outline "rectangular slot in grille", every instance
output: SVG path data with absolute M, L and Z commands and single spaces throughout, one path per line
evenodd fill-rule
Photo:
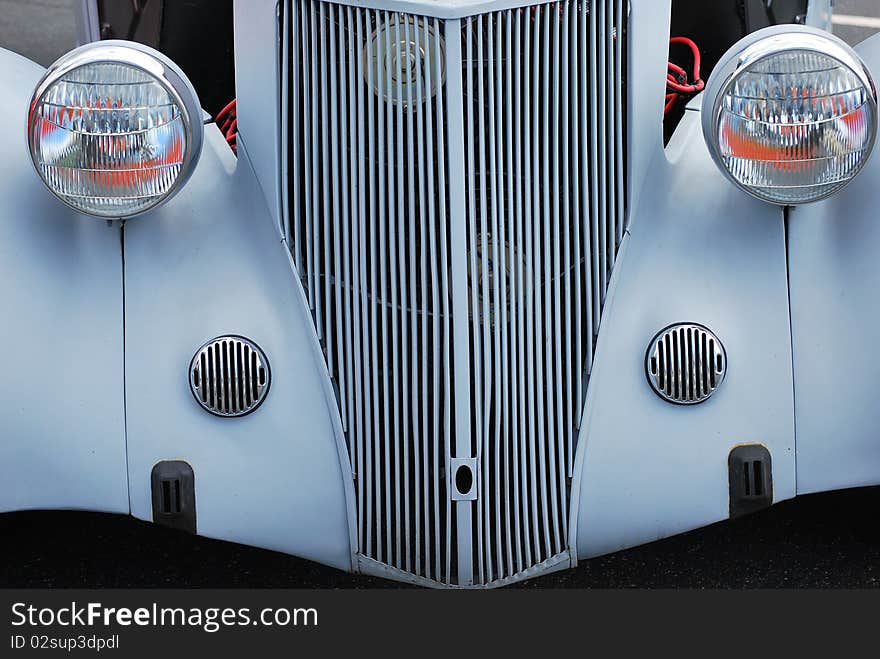
M 568 550 L 569 489 L 581 413 L 606 291 L 625 226 L 624 64 L 624 0 L 551 2 L 452 20 L 310 0 L 287 3 L 285 21 L 288 85 L 288 237 L 333 382 L 356 485 L 359 553 L 365 557 L 430 581 L 463 585 L 497 583 L 564 556 Z M 463 498 L 448 481 L 452 458 L 475 465 L 475 495 Z M 454 341 L 456 322 L 465 324 L 468 340 Z

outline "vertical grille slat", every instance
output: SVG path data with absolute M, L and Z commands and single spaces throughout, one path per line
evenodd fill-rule
M 298 263 L 300 279 L 304 281 L 310 307 L 314 311 L 315 307 L 314 296 L 316 292 L 314 277 L 314 237 L 312 232 L 313 212 L 312 191 L 317 179 L 311 173 L 303 171 L 303 181 L 295 183 L 294 187 L 303 189 L 302 207 L 299 198 L 294 199 L 293 212 L 302 211 L 301 222 L 292 221 L 290 225 L 301 225 L 302 229 L 294 229 L 300 232 L 305 249 L 300 244 L 296 248 L 298 257 L 306 260 Z M 310 56 L 311 48 L 311 12 L 313 8 L 310 3 L 303 2 L 299 4 L 301 20 L 299 24 L 301 40 L 301 59 L 293 65 L 301 75 L 303 98 L 310 99 L 314 98 L 311 86 L 311 70 L 309 64 L 314 59 Z M 292 141 L 303 146 L 304 155 L 303 159 L 293 158 L 298 162 L 291 168 L 300 171 L 314 161 L 312 147 L 312 127 L 316 125 L 312 118 L 312 102 L 297 103 L 291 95 L 291 104 L 296 106 L 295 114 L 302 114 L 302 123 L 293 123 L 292 130 L 294 134 Z M 290 93 L 295 94 L 298 88 L 294 87 Z M 304 269 L 308 276 L 303 280 L 304 275 Z
M 509 580 L 567 552 L 569 491 L 580 422 L 604 300 L 625 225 L 625 0 L 560 0 L 446 20 L 332 0 L 290 0 L 285 7 L 289 128 L 288 240 L 334 386 L 355 485 L 359 554 L 431 582 L 467 586 Z M 198 377 L 210 383 L 200 395 L 234 408 L 246 407 L 250 362 L 209 353 Z M 679 354 L 662 342 L 656 358 L 661 386 L 673 390 L 682 383 L 665 363 Z M 686 364 L 693 397 L 700 396 L 702 352 L 694 334 Z M 459 493 L 450 464 L 473 461 L 473 493 Z M 222 369 L 231 368 L 233 389 L 223 392 Z
M 352 116 L 351 106 L 354 101 L 351 86 L 350 60 L 345 56 L 346 40 L 344 29 L 345 21 L 339 20 L 339 47 L 341 53 L 339 79 L 341 88 L 339 115 L 341 138 L 339 154 L 341 168 L 344 173 L 348 164 L 349 182 L 354 180 L 352 149 L 348 148 L 352 141 L 352 136 L 356 130 Z M 343 319 L 345 338 L 345 367 L 347 372 L 344 390 L 347 401 L 346 430 L 350 431 L 355 413 L 355 356 L 354 342 L 355 322 L 354 301 L 355 293 L 351 285 L 343 287 L 344 307 Z M 344 282 L 353 282 L 352 202 L 353 192 L 350 185 L 340 185 L 342 196 L 341 208 L 342 220 L 341 249 L 343 250 Z M 346 9 L 339 7 L 340 17 Z M 354 471 L 354 461 L 351 466 Z
M 606 173 L 607 175 L 607 137 L 605 133 L 606 123 L 606 100 L 607 82 L 604 77 L 606 70 L 606 37 L 604 29 L 605 4 L 598 4 L 590 13 L 592 30 L 594 35 L 594 49 L 591 61 L 596 63 L 595 78 L 594 82 L 596 91 L 591 100 L 595 108 L 595 139 L 592 152 L 596 154 L 596 166 L 591 179 L 596 192 L 597 205 L 594 211 L 598 230 L 597 241 L 599 256 L 598 266 L 601 298 L 597 301 L 601 304 L 604 300 L 604 295 L 607 288 L 608 207 Z
M 528 444 L 528 458 L 523 460 L 528 463 L 529 495 L 531 510 L 534 556 L 535 563 L 541 562 L 543 558 L 540 546 L 540 518 L 538 512 L 539 499 L 537 491 L 538 484 L 535 434 L 537 410 L 535 392 L 535 382 L 536 378 L 534 353 L 535 349 L 533 340 L 535 328 L 534 291 L 535 286 L 532 242 L 533 232 L 532 139 L 532 97 L 531 50 L 531 11 L 521 25 L 524 34 L 522 55 L 523 67 L 522 86 L 523 90 L 522 107 L 524 112 L 523 127 L 524 144 L 523 149 L 524 170 L 523 183 L 525 194 L 523 201 L 525 221 L 522 239 L 525 246 L 526 328 L 525 332 L 527 377 L 528 425 L 526 436 Z
M 362 410 L 358 416 L 359 423 L 354 441 L 349 434 L 349 446 L 355 446 L 358 458 L 356 476 L 357 483 L 358 529 L 358 541 L 361 552 L 370 552 L 368 546 L 363 545 L 369 523 L 365 502 L 371 487 L 370 474 L 365 460 L 366 448 L 366 437 L 372 427 L 370 418 L 371 400 L 370 390 L 367 385 L 371 366 L 369 348 L 367 280 L 366 269 L 367 222 L 366 215 L 365 130 L 362 120 L 364 116 L 365 92 L 362 82 L 365 75 L 362 56 L 358 52 L 355 58 L 357 74 L 354 83 L 357 90 L 357 112 L 358 126 L 357 149 L 358 231 L 358 277 L 356 281 L 359 295 L 357 296 L 360 313 L 360 344 L 357 356 L 362 356 L 362 369 L 358 374 L 358 384 L 362 402 Z M 363 16 L 359 10 L 355 10 L 357 46 L 364 42 Z M 349 19 L 352 12 L 349 7 Z
M 495 106 L 497 143 L 496 148 L 496 195 L 498 199 L 497 224 L 494 254 L 495 267 L 496 309 L 500 309 L 500 322 L 501 394 L 498 405 L 502 408 L 502 419 L 496 430 L 496 441 L 501 447 L 501 472 L 503 481 L 504 497 L 501 503 L 499 515 L 499 527 L 503 527 L 506 556 L 507 575 L 513 574 L 518 571 L 513 564 L 513 538 L 511 504 L 511 448 L 510 393 L 511 386 L 509 343 L 508 290 L 510 286 L 510 268 L 508 256 L 508 216 L 506 209 L 510 199 L 506 197 L 505 172 L 511 172 L 504 157 L 510 143 L 506 127 L 506 105 L 504 99 L 505 69 L 503 34 L 505 24 L 509 24 L 509 20 L 503 20 L 504 14 L 499 13 L 495 33 L 494 57 L 495 79 Z
M 358 145 L 362 132 L 359 128 L 359 85 L 357 65 L 354 55 L 354 39 L 347 38 L 345 47 L 348 69 L 347 92 L 349 136 L 348 153 L 349 237 L 347 246 L 351 277 L 350 304 L 351 346 L 352 355 L 350 379 L 352 391 L 351 410 L 352 419 L 349 425 L 349 435 L 357 438 L 363 437 L 364 425 L 364 402 L 363 377 L 365 360 L 361 329 L 361 311 L 362 307 L 361 286 L 361 235 L 363 222 L 360 200 L 361 193 L 360 162 L 358 155 Z M 355 489 L 359 496 L 363 480 L 361 459 L 362 451 L 358 438 L 349 442 L 350 467 L 355 481 Z M 354 33 L 358 29 L 353 18 L 352 7 L 345 7 L 346 30 Z M 357 514 L 359 538 L 362 530 L 361 514 Z
M 339 172 L 341 168 L 340 138 L 339 81 L 337 46 L 337 31 L 333 28 L 329 32 L 329 71 L 329 105 L 325 107 L 330 119 L 330 133 L 329 166 L 331 171 Z M 331 182 L 332 198 L 332 210 L 330 215 L 332 230 L 328 244 L 332 244 L 333 276 L 336 282 L 343 281 L 342 272 L 343 262 L 341 251 L 348 223 L 340 221 L 343 207 L 341 199 L 340 181 L 338 176 L 333 176 Z M 328 343 L 334 348 L 331 352 L 338 360 L 340 354 L 344 349 L 344 328 L 343 297 L 345 290 L 338 284 L 333 287 L 334 313 L 332 317 L 335 333 L 335 340 Z M 347 381 L 350 368 L 338 368 L 339 401 L 343 430 L 348 431 L 348 392 Z M 329 8 L 329 20 L 333 23 L 338 7 L 331 4 Z M 325 166 L 328 161 L 325 150 Z M 329 368 L 333 368 L 331 359 Z
M 607 271 L 609 275 L 613 266 L 613 256 L 616 250 L 617 232 L 617 199 L 614 193 L 615 185 L 616 160 L 615 115 L 617 110 L 616 77 L 614 52 L 614 6 L 604 6 L 605 27 L 603 31 L 605 43 L 605 63 L 604 61 L 606 96 L 606 110 L 604 114 L 605 131 L 604 140 L 606 152 L 606 156 L 603 160 L 606 164 L 605 183 L 608 187 L 605 191 L 608 202 L 608 226 L 607 231 L 609 259 L 607 265 Z
M 479 284 L 474 282 L 477 271 L 477 252 L 472 246 L 476 245 L 476 226 L 472 223 L 468 224 L 468 270 L 469 313 L 471 321 L 469 328 L 471 332 L 470 345 L 474 382 L 481 382 L 481 369 L 482 361 L 481 338 L 477 333 L 480 327 L 474 321 L 479 318 L 478 289 Z M 467 206 L 470 216 L 476 216 L 476 170 L 474 166 L 475 148 L 473 131 L 469 131 L 466 136 L 467 188 Z M 474 428 L 472 434 L 482 449 L 482 396 L 477 396 L 473 411 Z M 465 23 L 465 37 L 464 54 L 466 64 L 474 60 L 471 20 Z M 485 570 L 482 540 L 484 534 L 477 534 L 477 555 L 478 577 L 481 582 L 485 579 Z M 474 67 L 466 66 L 465 84 L 467 89 L 473 89 Z M 465 113 L 466 125 L 473 125 L 473 104 L 466 104 Z M 483 527 L 483 503 L 478 503 L 477 508 L 477 526 Z
M 616 153 L 615 188 L 612 192 L 616 202 L 617 210 L 617 238 L 618 244 L 622 241 L 626 227 L 626 169 L 624 165 L 625 157 L 625 133 L 624 118 L 628 111 L 626 104 L 624 90 L 624 83 L 626 72 L 626 51 L 623 46 L 624 42 L 623 36 L 625 15 L 625 6 L 628 0 L 615 0 L 616 11 L 614 25 L 615 44 L 614 57 L 614 78 L 617 102 L 613 116 L 615 124 L 615 128 L 613 137 Z
M 305 85 L 302 79 L 300 62 L 304 62 L 301 43 L 304 31 L 300 23 L 303 7 L 296 7 L 290 13 L 290 35 L 284 35 L 290 44 L 288 48 L 294 63 L 291 67 L 291 83 L 286 92 L 288 105 L 291 111 L 291 132 L 299 136 L 299 131 L 303 121 L 301 104 L 290 102 L 290 94 L 299 89 L 305 91 Z M 289 208 L 301 209 L 303 193 L 302 189 L 303 179 L 300 158 L 290 158 L 290 196 L 287 207 L 288 216 L 285 225 L 286 229 L 292 233 L 292 246 L 295 251 L 294 258 L 296 264 L 298 277 L 302 277 L 302 269 L 304 262 L 302 227 L 301 222 L 293 222 L 291 227 Z
M 414 500 L 414 571 L 421 574 L 421 541 L 422 527 L 420 519 L 422 509 L 420 485 L 420 459 L 418 422 L 420 401 L 414 398 L 411 402 L 412 408 L 412 430 L 407 439 L 407 444 L 412 444 L 413 460 L 412 473 Z M 411 285 L 408 308 L 413 311 L 418 308 L 417 295 L 418 283 L 415 246 L 416 242 L 417 203 L 415 182 L 411 177 L 408 181 L 408 206 L 407 267 L 408 279 Z M 408 85 L 406 91 L 407 133 L 407 156 L 408 172 L 416 172 L 415 108 L 413 102 L 413 94 L 412 85 Z M 419 369 L 418 355 L 413 353 L 410 371 L 403 374 L 408 377 L 410 390 L 414 392 L 418 391 Z M 418 341 L 417 315 L 411 312 L 408 316 L 411 346 L 416 346 Z M 415 36 L 415 25 L 408 19 L 405 23 L 405 39 L 408 44 Z
M 329 107 L 327 69 L 331 64 L 328 57 L 328 43 L 327 32 L 332 33 L 332 29 L 323 33 L 320 42 L 320 50 L 319 69 L 320 73 L 319 92 L 320 113 L 316 117 L 320 117 L 321 150 L 319 158 L 322 172 L 320 179 L 322 185 L 320 195 L 321 207 L 320 218 L 323 252 L 322 270 L 324 298 L 323 303 L 323 315 L 326 359 L 331 373 L 335 372 L 335 345 L 333 339 L 333 328 L 331 306 L 336 287 L 327 280 L 334 275 L 334 266 L 331 254 L 335 246 L 331 230 L 334 209 L 331 202 L 331 190 L 333 183 L 330 175 L 331 169 L 329 128 L 331 111 Z M 319 3 L 319 21 L 322 26 L 328 23 L 327 13 L 335 6 L 331 3 Z
M 573 365 L 572 359 L 576 365 L 581 361 L 582 341 L 573 341 L 573 337 L 580 336 L 580 331 L 572 332 L 575 323 L 573 316 L 579 313 L 581 302 L 578 292 L 573 291 L 572 257 L 573 253 L 572 234 L 577 235 L 578 229 L 571 219 L 573 205 L 571 192 L 571 152 L 578 153 L 576 144 L 570 144 L 570 118 L 571 104 L 570 91 L 573 87 L 570 74 L 571 6 L 567 2 L 563 9 L 561 45 L 561 62 L 562 68 L 560 78 L 562 118 L 561 123 L 561 143 L 572 147 L 562 149 L 562 242 L 562 268 L 564 282 L 563 299 L 574 301 L 564 306 L 564 372 L 561 377 L 565 387 L 575 392 L 565 398 L 564 436 L 565 450 L 560 453 L 565 455 L 563 490 L 565 489 L 565 479 L 573 477 L 574 421 L 574 405 L 578 399 L 580 366 Z M 563 524 L 567 537 L 567 519 L 563 518 Z
M 441 485 L 441 475 L 448 470 L 452 440 L 452 408 L 450 396 L 442 396 L 442 434 L 435 435 L 435 469 L 434 486 L 435 504 L 436 562 L 438 579 L 444 579 L 440 571 L 445 568 L 445 582 L 451 583 L 451 537 L 452 523 L 450 499 Z M 450 318 L 450 301 L 447 293 L 450 289 L 449 274 L 451 263 L 447 232 L 439 231 L 440 253 L 440 270 L 441 286 L 440 291 L 443 340 L 439 364 L 451 365 Z M 446 172 L 446 129 L 444 99 L 441 95 L 436 98 L 437 118 L 436 126 L 438 175 L 439 218 L 448 218 Z M 434 62 L 434 79 L 438 85 L 442 84 L 443 68 L 439 56 Z M 443 370 L 442 386 L 444 391 L 452 392 L 450 368 Z M 445 510 L 445 544 L 441 536 L 443 510 Z M 442 34 L 439 20 L 435 19 L 433 25 L 436 34 Z M 445 567 L 443 556 L 445 548 Z
M 416 78 L 415 96 L 423 102 L 414 101 L 413 105 L 416 109 L 418 179 L 418 214 L 420 221 L 417 240 L 418 244 L 420 292 L 419 303 L 424 308 L 429 297 L 427 241 L 428 234 L 433 232 L 428 209 L 434 202 L 427 195 L 426 181 L 430 165 L 426 151 L 426 89 L 424 83 L 425 72 L 421 48 L 415 48 L 415 70 L 423 73 Z M 428 435 L 430 431 L 429 413 L 428 368 L 426 361 L 429 349 L 428 318 L 423 314 L 419 319 L 420 332 L 418 353 L 421 357 L 419 373 L 420 409 L 420 440 L 421 474 L 423 486 L 423 503 L 420 527 L 425 530 L 421 537 L 425 575 L 431 579 L 430 540 L 429 536 L 430 500 Z M 427 33 L 423 28 L 420 17 L 414 17 L 414 35 L 416 43 L 422 43 L 422 39 Z
M 510 370 L 508 383 L 509 391 L 505 398 L 505 403 L 508 407 L 506 414 L 506 434 L 509 444 L 510 464 L 506 466 L 514 498 L 506 503 L 512 509 L 516 566 L 515 572 L 520 572 L 524 569 L 522 544 L 523 538 L 521 511 L 520 433 L 518 420 L 521 376 L 518 360 L 519 348 L 518 321 L 519 271 L 515 256 L 505 240 L 503 255 L 510 287 L 510 328 L 509 347 L 505 354 Z M 514 135 L 519 135 L 518 131 L 514 133 L 513 97 L 514 91 L 513 52 L 513 17 L 508 13 L 505 17 L 504 53 L 499 48 L 499 57 L 503 57 L 504 71 L 504 114 L 506 149 L 505 156 L 507 201 L 511 210 L 515 209 L 514 152 Z M 518 244 L 516 231 L 519 218 L 514 211 L 507 214 L 507 235 L 512 245 Z
M 601 317 L 601 306 L 604 298 L 605 282 L 601 267 L 604 251 L 604 241 L 600 241 L 599 228 L 601 221 L 599 166 L 599 86 L 598 82 L 600 71 L 597 52 L 602 48 L 597 41 L 597 31 L 596 12 L 592 11 L 588 12 L 584 11 L 582 15 L 582 26 L 586 36 L 588 20 L 588 37 L 583 47 L 593 46 L 589 62 L 589 92 L 583 96 L 589 107 L 588 131 L 589 135 L 589 145 L 586 149 L 589 156 L 589 174 L 587 178 L 590 190 L 589 218 L 591 251 L 590 266 L 592 285 L 592 294 L 589 299 L 592 305 L 592 335 L 597 336 Z
M 520 466 L 519 475 L 521 498 L 523 545 L 525 564 L 532 565 L 532 545 L 530 539 L 531 504 L 534 500 L 529 490 L 531 464 L 528 459 L 528 441 L 526 432 L 529 415 L 527 408 L 528 404 L 526 346 L 525 302 L 526 272 L 521 254 L 514 248 L 511 252 L 515 273 L 517 311 L 513 312 L 516 318 L 517 350 L 514 360 L 520 374 L 518 383 L 519 415 L 518 421 Z M 514 174 L 516 189 L 514 200 L 515 210 L 515 224 L 514 245 L 524 244 L 525 229 L 524 218 L 527 213 L 523 186 L 524 156 L 523 141 L 523 112 L 522 57 L 512 58 L 513 62 L 516 151 Z M 523 53 L 523 32 L 522 13 L 517 12 L 514 19 L 514 53 Z
M 402 344 L 408 345 L 407 328 L 407 310 L 413 308 L 407 283 L 414 284 L 411 272 L 407 273 L 405 264 L 412 246 L 412 232 L 410 228 L 409 238 L 400 239 L 400 234 L 406 235 L 406 218 L 414 220 L 412 211 L 407 216 L 407 203 L 405 170 L 398 171 L 392 163 L 391 154 L 396 154 L 394 161 L 399 168 L 403 162 L 404 135 L 402 79 L 403 75 L 403 62 L 398 58 L 394 58 L 392 63 L 397 65 L 390 71 L 385 71 L 385 98 L 398 97 L 397 107 L 385 103 L 385 117 L 388 145 L 388 218 L 394 218 L 396 206 L 398 235 L 397 246 L 401 277 L 398 287 L 398 270 L 389 267 L 392 294 L 391 299 L 392 328 L 391 337 L 394 365 L 402 356 L 403 368 L 393 368 L 394 446 L 396 457 L 394 464 L 394 497 L 397 528 L 395 566 L 401 567 L 400 549 L 401 545 L 400 531 L 401 487 L 406 499 L 406 552 L 407 567 L 410 562 L 409 487 L 405 487 L 400 475 L 401 463 L 399 456 L 401 450 L 405 455 L 406 483 L 409 483 L 409 465 L 410 431 L 409 398 L 400 394 L 408 388 L 409 369 L 408 364 L 410 353 L 406 350 L 400 351 L 397 342 L 399 321 L 403 334 Z M 392 14 L 385 12 L 385 24 L 389 26 L 385 33 L 385 53 L 391 53 L 392 42 L 399 43 L 402 37 L 400 30 L 400 14 L 394 14 L 394 31 L 390 29 Z M 385 432 L 385 451 L 387 456 L 391 451 L 387 441 L 392 434 Z M 388 242 L 390 251 L 392 230 L 390 224 L 387 229 Z M 398 426 L 403 415 L 403 436 Z M 404 404 L 402 412 L 398 410 L 398 403 Z M 388 502 L 392 501 L 389 488 Z M 393 80 L 399 81 L 396 88 Z M 382 258 L 380 265 L 387 262 Z M 388 336 L 385 328 L 383 335 Z
M 486 546 L 486 540 L 491 537 L 491 500 L 488 495 L 490 486 L 489 435 L 489 422 L 491 398 L 490 391 L 492 376 L 489 335 L 490 328 L 489 319 L 490 306 L 481 302 L 486 293 L 485 288 L 489 281 L 488 271 L 489 265 L 487 234 L 487 195 L 486 130 L 484 113 L 480 111 L 477 116 L 477 132 L 478 158 L 472 166 L 474 184 L 478 185 L 479 221 L 475 215 L 472 232 L 477 238 L 470 247 L 471 252 L 476 255 L 476 274 L 471 273 L 471 295 L 476 299 L 478 306 L 473 320 L 475 329 L 480 330 L 475 342 L 480 344 L 483 361 L 481 367 L 482 381 L 476 380 L 482 387 L 482 405 L 484 407 L 476 433 L 481 440 L 477 454 L 483 472 L 482 525 L 481 533 L 487 581 L 493 581 L 493 559 L 490 547 Z M 476 67 L 477 75 L 477 90 L 476 99 L 479 109 L 485 107 L 483 22 L 484 18 L 481 14 L 477 19 Z
M 565 399 L 569 397 L 570 388 L 563 383 L 562 352 L 564 343 L 567 350 L 570 344 L 564 342 L 566 332 L 562 325 L 562 280 L 567 280 L 568 272 L 563 268 L 561 252 L 562 247 L 561 212 L 560 202 L 565 190 L 558 188 L 562 180 L 560 173 L 561 151 L 567 151 L 568 145 L 560 145 L 559 117 L 560 113 L 560 88 L 565 83 L 561 71 L 561 24 L 564 13 L 564 4 L 558 4 L 552 15 L 552 55 L 551 68 L 553 80 L 552 87 L 552 110 L 547 120 L 553 128 L 551 134 L 551 155 L 550 170 L 555 189 L 547 187 L 545 193 L 552 197 L 552 294 L 553 298 L 552 325 L 548 335 L 557 339 L 553 342 L 553 382 L 555 426 L 554 431 L 557 445 L 555 453 L 554 478 L 559 485 L 558 490 L 554 490 L 553 500 L 557 510 L 555 514 L 558 535 L 556 553 L 563 551 L 567 527 L 565 494 L 566 484 L 566 431 L 564 417 Z M 568 232 L 567 225 L 564 232 Z
M 432 545 L 433 577 L 439 580 L 441 572 L 439 514 L 440 504 L 440 495 L 438 478 L 439 470 L 439 443 L 442 431 L 441 425 L 442 419 L 440 408 L 441 374 L 439 369 L 431 369 L 427 363 L 424 368 L 431 376 L 431 449 L 430 468 L 431 482 L 430 493 L 432 497 L 431 505 L 425 508 L 431 512 L 430 518 L 426 519 L 426 526 L 432 531 L 433 541 Z M 433 343 L 431 356 L 433 364 L 442 362 L 440 315 L 435 310 L 442 310 L 440 299 L 440 282 L 439 269 L 443 263 L 439 256 L 437 231 L 427 230 L 430 254 L 429 258 L 431 277 L 431 307 L 436 312 L 431 315 Z M 425 94 L 426 138 L 426 150 L 429 155 L 438 153 L 441 138 L 438 131 L 439 119 L 435 123 L 433 99 L 430 94 Z M 437 219 L 437 210 L 441 218 L 445 216 L 441 199 L 442 189 L 436 188 L 434 166 L 433 162 L 427 169 L 428 200 L 437 199 L 437 204 L 428 203 L 428 227 L 435 227 Z M 434 71 L 430 62 L 426 62 L 424 67 L 425 75 L 424 89 L 434 88 Z M 425 34 L 429 33 L 430 25 L 426 17 L 423 24 Z
M 375 487 L 378 488 L 381 471 L 379 460 L 373 462 L 377 454 L 375 447 L 381 438 L 378 426 L 379 421 L 378 404 L 379 393 L 378 378 L 381 361 L 377 354 L 377 343 L 376 314 L 377 296 L 382 296 L 376 281 L 376 238 L 374 233 L 379 221 L 376 210 L 376 173 L 374 169 L 376 161 L 376 138 L 375 129 L 376 123 L 373 96 L 377 87 L 372 64 L 375 44 L 373 38 L 367 33 L 366 40 L 367 82 L 368 88 L 365 101 L 367 106 L 367 126 L 368 160 L 365 164 L 368 168 L 368 186 L 367 193 L 369 208 L 368 237 L 366 242 L 369 246 L 369 279 L 363 283 L 369 292 L 369 325 L 366 335 L 370 344 L 371 367 L 366 376 L 371 382 L 372 402 L 371 427 L 366 430 L 367 456 L 366 473 L 370 481 L 376 480 Z M 382 561 L 381 532 L 376 532 L 377 546 L 373 547 L 374 526 L 381 525 L 381 505 L 377 492 L 375 496 L 376 515 L 374 518 L 374 488 L 367 488 L 367 530 L 363 552 Z M 372 31 L 373 13 L 368 11 L 366 26 L 368 33 Z
M 545 557 L 553 556 L 551 533 L 552 522 L 549 513 L 548 488 L 556 485 L 553 480 L 548 481 L 547 428 L 547 418 L 550 411 L 545 398 L 549 394 L 546 374 L 549 363 L 544 354 L 546 330 L 545 325 L 545 287 L 550 281 L 550 270 L 546 257 L 544 237 L 549 228 L 549 197 L 543 192 L 550 186 L 549 165 L 547 161 L 547 146 L 549 131 L 548 112 L 549 94 L 549 66 L 545 30 L 549 25 L 548 11 L 542 6 L 534 10 L 535 32 L 532 69 L 534 90 L 533 95 L 533 211 L 535 222 L 533 229 L 534 252 L 535 256 L 534 283 L 536 314 L 536 331 L 532 338 L 536 345 L 537 444 L 538 461 L 540 478 L 539 482 L 544 539 Z

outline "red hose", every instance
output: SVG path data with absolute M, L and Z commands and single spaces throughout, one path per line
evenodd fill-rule
M 234 99 L 224 107 L 216 116 L 214 121 L 223 134 L 227 142 L 234 152 L 237 150 L 237 100 Z
M 701 92 L 705 87 L 705 82 L 700 78 L 701 60 L 700 49 L 694 41 L 686 37 L 674 37 L 670 39 L 670 44 L 678 44 L 687 45 L 691 50 L 694 62 L 691 76 L 683 67 L 668 61 L 665 104 L 664 113 L 668 114 L 676 105 L 682 97 L 691 95 Z

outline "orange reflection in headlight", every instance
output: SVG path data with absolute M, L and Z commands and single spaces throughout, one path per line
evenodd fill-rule
M 120 168 L 95 166 L 91 168 L 80 168 L 81 181 L 89 185 L 116 188 L 129 191 L 143 189 L 160 178 L 167 167 L 182 163 L 185 152 L 185 140 L 180 132 L 168 131 L 166 144 L 141 145 L 131 144 L 132 137 L 136 132 L 125 134 L 80 134 L 80 140 L 89 139 L 96 143 L 94 147 L 102 155 L 117 158 L 122 154 L 121 162 L 116 160 Z M 76 118 L 83 120 L 88 112 L 99 110 L 125 110 L 109 98 L 104 100 L 100 99 L 83 107 L 73 106 L 62 108 L 59 112 L 60 123 L 69 125 Z M 62 142 L 72 131 L 40 116 L 39 133 L 42 143 Z M 155 156 L 150 153 L 154 145 L 162 152 Z M 45 163 L 64 166 L 60 161 Z M 82 143 L 79 148 L 84 151 Z
M 778 170 L 790 172 L 800 170 L 805 163 L 801 162 L 814 156 L 809 144 L 798 144 L 797 140 L 802 136 L 797 135 L 798 130 L 803 128 L 803 125 L 777 126 L 780 141 L 784 142 L 789 141 L 797 150 L 808 149 L 805 153 L 799 153 L 797 158 L 788 157 L 785 150 L 766 142 L 747 133 L 734 130 L 729 124 L 723 123 L 721 129 L 722 142 L 728 146 L 728 151 L 725 155 L 737 158 L 767 162 L 768 166 Z

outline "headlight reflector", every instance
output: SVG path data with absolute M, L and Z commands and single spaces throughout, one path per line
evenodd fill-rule
M 773 203 L 791 205 L 813 202 L 834 194 L 851 181 L 863 167 L 873 148 L 877 130 L 877 95 L 872 79 L 856 53 L 840 40 L 822 32 L 788 26 L 757 32 L 739 44 L 718 64 L 704 99 L 704 133 L 714 157 L 724 173 L 736 184 L 754 196 Z
M 51 66 L 34 93 L 28 116 L 28 134 L 31 157 L 38 173 L 53 193 L 76 210 L 99 217 L 120 218 L 138 215 L 170 198 L 188 178 L 199 155 L 202 139 L 200 106 L 194 90 L 181 71 L 165 57 L 147 47 L 126 42 L 105 41 L 87 45 L 67 54 Z

